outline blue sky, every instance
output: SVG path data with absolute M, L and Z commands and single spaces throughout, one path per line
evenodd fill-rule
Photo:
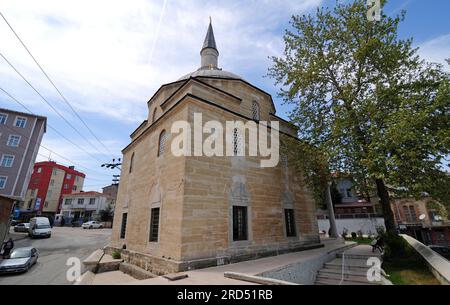
M 334 6 L 335 0 L 240 0 L 236 1 L 140 0 L 129 1 L 85 0 L 43 0 L 39 1 L 3 0 L 0 9 L 69 101 L 94 132 L 116 157 L 121 157 L 120 150 L 129 143 L 129 135 L 147 116 L 147 101 L 162 84 L 174 81 L 183 75 L 197 69 L 200 61 L 199 53 L 211 15 L 220 55 L 219 66 L 238 75 L 273 95 L 278 115 L 285 117 L 288 110 L 276 96 L 277 89 L 271 79 L 264 77 L 270 64 L 268 57 L 281 55 L 283 48 L 282 36 L 291 15 L 311 12 L 319 6 Z M 43 145 L 62 155 L 64 159 L 41 148 L 38 160 L 50 158 L 66 165 L 73 164 L 87 175 L 85 190 L 97 190 L 110 183 L 113 172 L 100 168 L 100 161 L 107 162 L 113 157 L 109 152 L 99 153 L 103 148 L 90 134 L 48 83 L 4 22 L 0 18 L 0 50 L 61 113 L 92 143 L 97 144 L 97 150 L 88 144 L 48 107 L 0 57 L 0 86 L 36 113 L 47 116 L 50 124 L 78 144 L 78 148 L 61 138 L 53 131 L 49 129 L 43 140 Z M 431 61 L 444 63 L 444 59 L 450 57 L 450 0 L 390 0 L 384 12 L 391 15 L 399 13 L 402 8 L 407 10 L 406 20 L 400 26 L 400 38 L 414 37 L 414 46 L 420 47 L 422 57 Z M 0 92 L 0 106 L 23 111 L 21 107 Z M 82 150 L 90 152 L 93 157 L 86 155 Z

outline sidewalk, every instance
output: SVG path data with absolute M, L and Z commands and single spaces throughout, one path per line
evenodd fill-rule
M 263 258 L 255 260 L 247 261 L 226 265 L 184 272 L 189 277 L 175 281 L 170 281 L 162 276 L 154 278 L 139 281 L 131 278 L 127 281 L 127 276 L 125 276 L 119 271 L 96 274 L 92 283 L 93 285 L 114 284 L 151 285 L 248 285 L 253 283 L 245 281 L 237 280 L 223 277 L 225 272 L 234 272 L 247 275 L 254 276 L 271 271 L 281 269 L 289 265 L 307 263 L 317 257 L 338 250 L 351 244 L 336 240 L 326 239 L 322 241 L 326 247 L 316 249 Z

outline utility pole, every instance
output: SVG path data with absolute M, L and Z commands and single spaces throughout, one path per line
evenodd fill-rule
M 112 159 L 112 163 L 106 163 L 101 165 L 101 167 L 105 167 L 111 169 L 117 169 L 121 170 L 120 166 L 122 165 L 121 158 L 118 158 L 117 163 L 115 159 Z

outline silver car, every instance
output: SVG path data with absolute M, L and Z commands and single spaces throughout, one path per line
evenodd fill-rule
M 27 233 L 29 231 L 30 223 L 20 223 L 14 226 L 14 232 L 23 232 Z
M 36 248 L 32 247 L 25 247 L 23 248 L 18 248 L 12 251 L 8 258 L 1 261 L 0 264 L 0 273 L 12 273 L 25 272 L 34 265 L 37 261 L 39 256 L 39 252 Z

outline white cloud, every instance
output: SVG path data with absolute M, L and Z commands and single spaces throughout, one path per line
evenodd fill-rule
M 152 60 L 150 61 L 153 43 L 164 0 L 146 1 L 142 0 L 126 1 L 96 0 L 59 1 L 55 0 L 27 1 L 7 0 L 2 3 L 2 11 L 37 58 L 53 78 L 78 111 L 91 112 L 126 122 L 137 122 L 145 118 L 146 101 L 161 84 L 173 81 L 197 68 L 199 60 L 199 51 L 205 34 L 209 16 L 212 16 L 223 69 L 243 73 L 259 66 L 263 74 L 267 68 L 267 56 L 276 54 L 282 49 L 281 32 L 274 34 L 274 30 L 281 24 L 286 24 L 291 14 L 317 6 L 322 0 L 287 1 L 263 0 L 217 1 L 168 1 Z M 54 91 L 44 79 L 3 21 L 0 25 L 1 51 L 41 90 L 57 99 Z M 24 85 L 14 80 L 16 76 L 9 67 L 2 63 L 0 69 L 3 78 L 9 78 L 6 84 L 15 89 Z M 29 88 L 20 91 L 23 97 L 30 97 Z M 32 104 L 40 103 L 34 99 L 26 102 Z
M 157 39 L 156 34 L 164 0 L 64 0 L 2 0 L 1 11 L 75 108 L 94 130 L 102 133 L 102 141 L 114 151 L 119 152 L 129 141 L 125 132 L 119 136 L 104 126 L 113 125 L 117 128 L 134 129 L 147 115 L 146 102 L 162 84 L 174 81 L 183 75 L 197 69 L 200 61 L 199 53 L 211 15 L 220 55 L 219 65 L 223 68 L 238 74 L 250 81 L 258 81 L 267 85 L 269 81 L 261 79 L 268 67 L 268 56 L 280 54 L 283 48 L 282 35 L 291 15 L 318 6 L 323 0 L 239 0 L 235 1 L 177 0 L 168 0 Z M 4 22 L 0 18 L 0 50 L 73 125 L 82 128 L 80 124 L 44 77 Z M 0 58 L 0 74 L 1 86 L 37 113 L 48 116 L 48 122 L 88 152 L 104 160 L 105 156 L 99 153 L 80 139 L 77 134 L 61 121 L 41 99 Z M 112 172 L 100 169 L 98 162 L 70 144 L 49 129 L 42 144 L 63 157 L 51 153 L 51 158 L 63 164 L 74 165 L 87 174 L 87 185 L 108 184 Z M 38 161 L 46 160 L 50 153 L 41 147 Z M 0 95 L 0 101 L 10 102 L 6 97 Z M 157 42 L 152 57 L 153 41 Z M 95 139 L 88 137 L 89 141 L 95 144 Z M 86 129 L 81 129 L 83 134 L 88 135 Z
M 445 60 L 446 59 L 450 58 L 450 34 L 446 34 L 427 41 L 419 45 L 419 53 L 421 57 L 431 62 L 440 63 L 444 65 L 444 69 L 450 72 L 450 67 Z

